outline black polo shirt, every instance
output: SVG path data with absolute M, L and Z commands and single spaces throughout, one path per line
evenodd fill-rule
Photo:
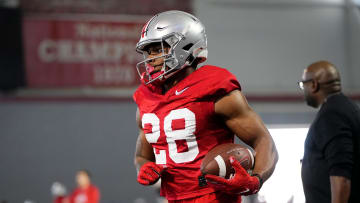
M 330 176 L 342 176 L 351 179 L 351 193 L 349 202 L 354 203 L 359 203 L 360 195 L 360 177 L 359 175 L 360 171 L 359 162 L 360 153 L 359 149 L 360 145 L 360 108 L 348 98 L 341 93 L 337 93 L 328 97 L 326 102 L 322 105 L 315 119 L 310 127 L 305 143 L 304 157 L 302 164 L 302 178 L 304 191 L 307 203 L 331 203 Z

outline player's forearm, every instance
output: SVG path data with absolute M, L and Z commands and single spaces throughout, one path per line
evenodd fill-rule
M 267 180 L 272 174 L 275 168 L 278 158 L 278 154 L 275 145 L 270 136 L 266 137 L 263 137 L 258 140 L 254 143 L 254 148 L 256 152 L 255 163 L 253 174 L 259 174 L 261 177 L 263 182 Z
M 351 185 L 351 180 L 341 176 L 330 176 L 331 190 L 332 203 L 347 203 L 350 195 Z
M 140 167 L 146 163 L 150 161 L 155 161 L 155 159 L 152 146 L 148 143 L 147 142 L 143 133 L 141 132 L 138 137 L 136 144 L 135 154 L 134 159 L 134 164 L 138 172 L 140 168 Z
M 135 166 L 137 171 L 139 171 L 142 165 L 143 165 L 148 162 L 152 161 L 154 161 L 147 158 L 140 156 L 135 156 L 134 163 Z

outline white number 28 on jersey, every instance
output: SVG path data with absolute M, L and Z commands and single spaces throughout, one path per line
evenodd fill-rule
M 176 163 L 183 163 L 193 161 L 199 153 L 199 151 L 195 135 L 194 133 L 196 129 L 196 123 L 195 114 L 187 108 L 172 110 L 164 119 L 164 124 L 163 129 L 166 136 L 166 140 L 168 144 L 168 150 L 170 158 Z M 160 119 L 153 113 L 144 113 L 142 119 L 142 127 L 144 128 L 146 124 L 151 124 L 152 128 L 151 133 L 145 133 L 146 138 L 149 143 L 157 143 L 160 136 Z M 157 164 L 166 164 L 166 150 L 161 150 L 157 154 L 154 147 L 154 152 Z M 184 152 L 178 152 L 175 140 L 186 140 L 188 151 Z M 172 130 L 172 124 L 173 120 L 177 120 L 178 119 L 185 119 L 185 125 L 184 129 L 180 129 Z

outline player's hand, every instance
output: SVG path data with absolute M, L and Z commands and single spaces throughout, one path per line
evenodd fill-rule
M 257 193 L 260 188 L 260 182 L 258 178 L 253 176 L 250 176 L 246 171 L 234 157 L 230 157 L 230 162 L 235 171 L 235 173 L 231 178 L 227 179 L 218 176 L 212 175 L 204 175 L 207 180 L 208 185 L 218 190 L 220 190 L 230 194 L 249 195 Z
M 138 175 L 137 180 L 140 184 L 145 185 L 151 185 L 157 182 L 157 181 L 160 177 L 163 170 L 164 170 L 163 166 L 157 164 L 153 162 L 147 162 L 141 167 L 139 172 Z

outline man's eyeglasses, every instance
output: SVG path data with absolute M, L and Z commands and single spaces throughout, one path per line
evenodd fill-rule
M 299 88 L 303 90 L 304 88 L 304 84 L 308 82 L 313 81 L 313 79 L 307 79 L 309 80 L 299 81 L 298 84 Z
M 340 85 L 340 80 L 338 79 L 333 79 L 335 80 L 331 80 L 324 82 L 317 82 L 319 86 L 320 85 L 334 83 L 338 83 L 336 84 Z M 303 90 L 304 88 L 304 84 L 311 81 L 314 81 L 314 79 L 309 79 L 307 80 L 302 81 L 298 82 L 297 82 L 299 86 L 299 88 Z

